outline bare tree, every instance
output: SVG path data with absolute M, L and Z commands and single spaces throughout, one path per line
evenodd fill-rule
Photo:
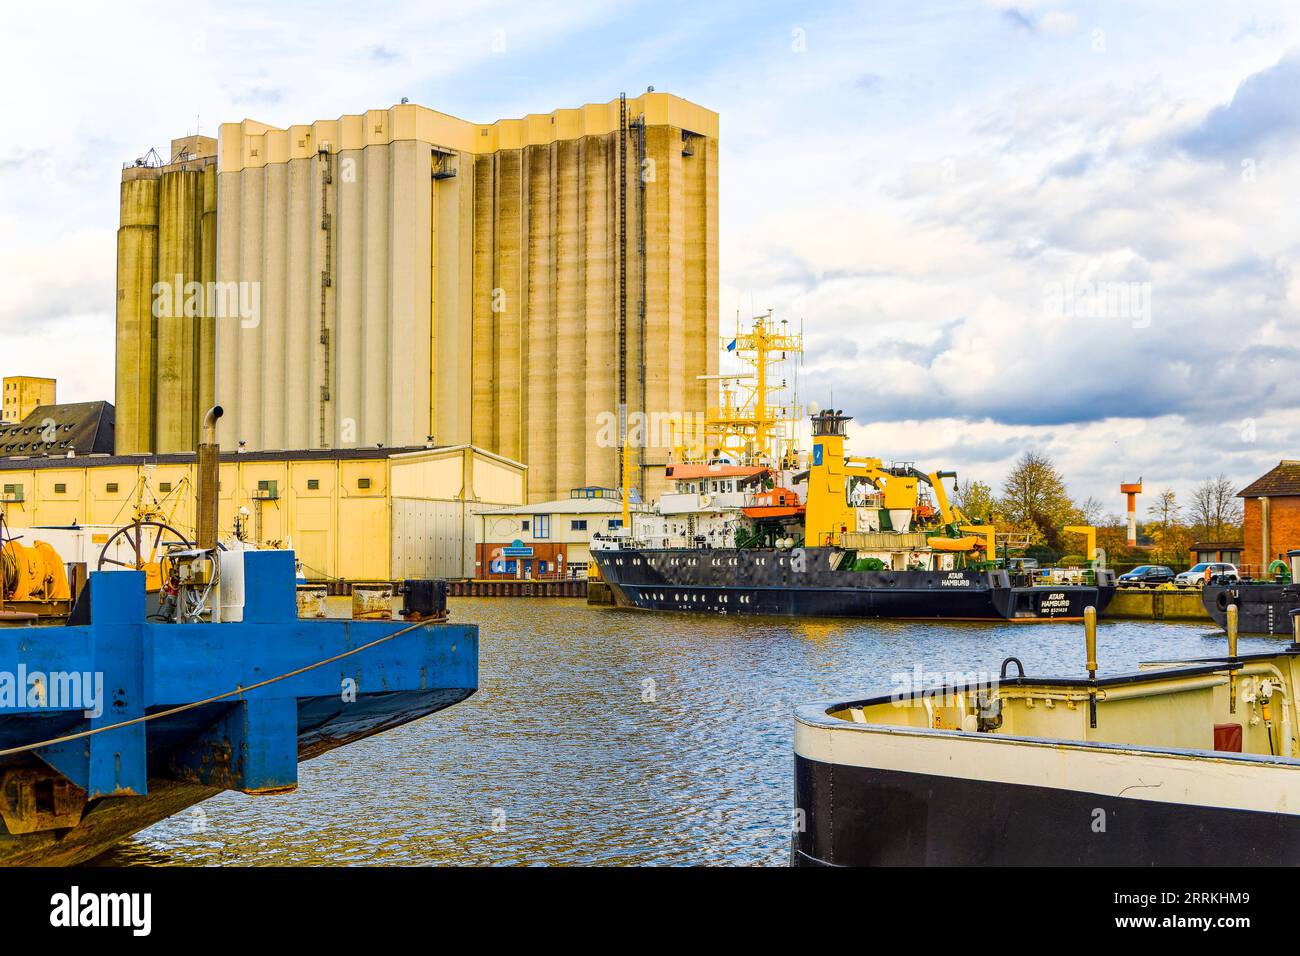
M 1144 529 L 1155 545 L 1155 553 L 1170 564 L 1181 561 L 1191 543 L 1189 530 L 1180 523 L 1179 516 L 1182 509 L 1173 489 L 1165 489 L 1157 494 L 1153 502 L 1146 511 L 1153 519 L 1145 525 Z
M 1236 495 L 1233 483 L 1224 474 L 1206 479 L 1197 486 L 1192 493 L 1189 511 L 1192 524 L 1198 533 L 1211 540 L 1219 541 L 1236 540 L 1240 538 L 1241 532 L 1240 527 L 1243 515 L 1241 502 Z
M 1157 494 L 1154 501 L 1147 509 L 1148 515 L 1153 519 L 1151 523 L 1162 530 L 1177 522 L 1181 507 L 1176 498 L 1175 492 L 1171 489 L 1165 489 Z

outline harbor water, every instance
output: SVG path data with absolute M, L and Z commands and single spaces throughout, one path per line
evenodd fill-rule
M 1032 674 L 1084 675 L 1084 642 L 1081 624 L 960 624 L 694 616 L 588 607 L 582 600 L 462 598 L 450 600 L 452 619 L 481 626 L 481 689 L 467 703 L 304 763 L 296 793 L 257 797 L 227 792 L 137 835 L 97 861 L 106 865 L 284 865 L 787 864 L 792 812 L 792 708 L 801 702 L 890 690 L 916 673 L 936 675 L 975 669 L 996 674 L 1003 658 L 1014 654 Z M 1103 674 L 1134 669 L 1139 661 L 1222 655 L 1226 641 L 1212 625 L 1102 621 L 1098 651 Z M 1278 639 L 1241 638 L 1241 652 L 1278 648 Z

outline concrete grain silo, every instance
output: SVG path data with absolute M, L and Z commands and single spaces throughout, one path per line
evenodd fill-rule
M 200 322 L 188 334 L 168 324 L 140 322 L 137 298 L 119 294 L 119 420 L 140 422 L 120 434 L 141 451 L 187 439 L 210 395 L 228 410 L 220 424 L 222 445 L 252 450 L 414 446 L 470 443 L 528 465 L 529 500 L 551 500 L 580 485 L 618 486 L 618 452 L 606 426 L 624 397 L 628 411 L 693 416 L 716 404 L 716 384 L 696 377 L 717 372 L 717 115 L 669 94 L 647 95 L 482 125 L 409 104 L 280 129 L 250 120 L 221 126 L 214 204 L 204 169 L 196 184 L 159 182 L 156 268 L 214 276 L 219 290 L 255 307 L 256 315 L 217 313 L 212 336 Z M 134 263 L 148 258 L 149 200 L 132 185 L 130 215 L 125 175 L 118 274 L 139 284 Z M 635 473 L 644 493 L 655 495 L 670 442 L 653 434 Z M 123 395 L 136 395 L 130 370 L 147 368 L 157 399 L 122 408 Z M 189 378 L 197 403 L 177 394 Z M 188 232 L 177 224 L 188 215 L 198 223 Z
M 117 355 L 117 449 L 119 453 L 168 452 L 194 448 L 199 413 L 211 403 L 215 332 L 205 291 L 215 276 L 216 188 L 216 139 L 192 136 L 172 141 L 172 156 L 167 165 L 140 160 L 123 168 L 121 188 L 121 221 L 118 234 Z

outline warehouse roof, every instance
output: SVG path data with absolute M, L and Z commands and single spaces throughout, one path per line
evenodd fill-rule
M 153 464 L 183 464 L 193 462 L 197 456 L 194 452 L 149 455 L 81 454 L 72 459 L 57 453 L 45 455 L 38 452 L 34 457 L 0 457 L 0 470 L 26 470 L 47 468 L 88 467 Z M 223 452 L 220 457 L 223 462 L 295 461 L 310 460 L 366 460 L 383 459 L 415 452 L 438 451 L 422 446 L 391 447 L 368 447 L 362 448 L 285 450 L 238 452 Z M 0 445 L 0 454 L 4 453 Z
M 1237 497 L 1250 498 L 1284 496 L 1300 496 L 1300 460 L 1282 460 L 1276 467 L 1250 484 L 1239 492 Z
M 105 401 L 44 405 L 38 406 L 18 424 L 0 425 L 0 456 L 56 456 L 65 463 L 69 453 L 80 455 L 112 453 L 114 445 L 115 409 L 113 405 Z

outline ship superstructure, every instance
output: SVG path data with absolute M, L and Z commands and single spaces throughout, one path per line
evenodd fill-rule
M 674 487 L 619 533 L 593 541 L 593 560 L 619 606 L 696 612 L 991 620 L 1079 620 L 1086 605 L 1104 609 L 1114 592 L 1113 573 L 1090 564 L 1079 572 L 1020 572 L 998 557 L 995 527 L 973 522 L 950 501 L 943 481 L 957 479 L 953 471 L 919 469 L 912 463 L 846 455 L 846 428 L 851 418 L 839 410 L 820 411 L 811 418 L 812 446 L 808 456 L 799 454 L 792 421 L 772 413 L 762 385 L 751 399 L 752 408 L 710 418 L 709 453 L 704 460 L 670 464 L 666 473 Z M 766 368 L 769 347 L 800 345 L 773 333 L 769 315 L 756 320 L 752 341 L 759 368 Z

